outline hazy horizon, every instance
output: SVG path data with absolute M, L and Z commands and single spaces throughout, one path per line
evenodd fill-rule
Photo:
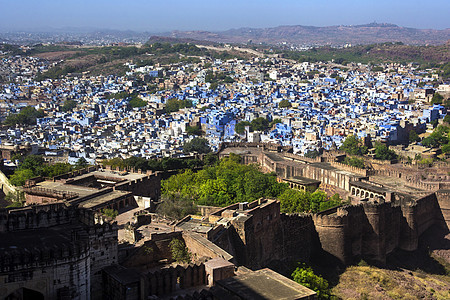
M 294 0 L 272 1 L 265 0 L 240 2 L 235 0 L 226 1 L 203 1 L 195 0 L 188 2 L 178 0 L 166 1 L 162 3 L 154 1 L 136 0 L 127 2 L 115 0 L 102 0 L 90 1 L 82 0 L 75 2 L 48 0 L 37 1 L 25 0 L 17 1 L 5 0 L 0 15 L 0 31 L 16 31 L 47 32 L 67 30 L 114 30 L 158 33 L 176 30 L 194 30 L 219 31 L 242 27 L 263 28 L 290 25 L 316 26 L 357 25 L 372 23 L 389 23 L 404 27 L 427 29 L 443 29 L 450 28 L 448 13 L 450 9 L 450 1 L 439 0 L 427 2 L 425 6 L 422 1 L 388 1 L 384 0 L 374 1 L 363 1 L 343 0 L 339 2 L 326 0 L 319 2 Z

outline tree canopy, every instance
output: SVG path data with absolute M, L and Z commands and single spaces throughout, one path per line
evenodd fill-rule
M 320 190 L 317 190 L 312 193 L 301 190 L 287 189 L 278 197 L 281 203 L 281 212 L 287 213 L 310 212 L 316 213 L 327 209 L 341 205 L 342 200 L 337 193 L 332 198 L 328 198 L 325 192 Z
M 344 164 L 355 167 L 364 169 L 365 168 L 365 164 L 363 159 L 356 157 L 346 157 L 343 162 Z
M 422 140 L 422 144 L 427 147 L 436 148 L 449 143 L 449 137 L 450 127 L 441 125 L 439 125 L 430 135 Z
M 366 154 L 368 150 L 367 147 L 362 144 L 362 142 L 357 136 L 353 135 L 348 135 L 339 149 L 351 155 L 362 155 Z
M 290 104 L 289 100 L 285 99 L 283 100 L 281 100 L 278 105 L 279 108 L 290 108 L 291 106 L 291 102 Z
M 19 113 L 10 115 L 5 119 L 4 124 L 8 126 L 14 126 L 18 124 L 21 125 L 35 125 L 36 123 L 36 119 L 44 117 L 44 112 L 41 110 L 37 110 L 33 107 L 32 106 L 28 106 L 23 108 L 22 108 Z
M 190 135 L 201 135 L 202 133 L 202 131 L 200 127 L 198 126 L 188 126 L 190 125 L 186 126 L 186 133 L 188 133 Z
M 190 199 L 199 205 L 220 206 L 225 206 L 240 202 L 250 202 L 262 197 L 274 199 L 278 198 L 281 202 L 281 208 L 283 212 L 291 213 L 298 212 L 315 212 L 339 205 L 341 202 L 340 198 L 336 198 L 328 199 L 326 195 L 323 191 L 317 191 L 313 193 L 289 189 L 288 184 L 277 182 L 276 174 L 272 173 L 264 173 L 260 171 L 257 165 L 246 165 L 240 164 L 240 157 L 236 155 L 231 155 L 230 157 L 222 159 L 217 165 L 205 168 L 197 172 L 190 170 L 186 170 L 182 173 L 170 177 L 169 179 L 162 181 L 162 194 L 176 198 Z
M 299 263 L 295 270 L 292 272 L 291 276 L 294 281 L 316 292 L 319 299 L 329 299 L 331 295 L 331 291 L 330 291 L 328 282 L 324 278 L 320 276 L 315 274 L 312 268 L 303 263 Z
M 273 124 L 269 122 L 266 118 L 262 117 L 254 118 L 251 122 L 245 121 L 238 122 L 235 127 L 235 131 L 239 134 L 243 134 L 245 131 L 245 127 L 249 125 L 250 132 L 257 131 L 265 131 L 269 129 L 274 123 Z M 278 123 L 282 121 L 280 121 L 275 122 Z
M 132 108 L 136 108 L 143 107 L 147 106 L 148 103 L 137 96 L 135 95 L 133 95 L 130 100 L 129 103 L 129 104 Z
M 444 97 L 440 94 L 439 93 L 435 93 L 432 98 L 431 100 L 431 104 L 442 104 L 443 102 Z
M 67 163 L 58 163 L 50 165 L 46 164 L 42 156 L 36 155 L 29 155 L 23 158 L 22 157 L 18 167 L 15 171 L 9 178 L 11 184 L 18 186 L 25 184 L 26 180 L 31 178 L 40 176 L 47 177 L 52 177 L 56 176 L 73 171 L 76 167 L 73 166 Z
M 190 100 L 181 100 L 173 98 L 166 100 L 166 102 L 165 111 L 168 113 L 175 112 L 183 108 L 188 108 L 192 107 L 192 101 Z
M 68 112 L 71 111 L 77 106 L 77 102 L 73 100 L 66 100 L 65 102 L 64 100 L 64 104 L 61 106 L 61 110 L 64 112 Z
M 127 167 L 134 168 L 137 170 L 148 171 L 146 170 L 160 171 L 177 170 L 189 168 L 190 169 L 195 169 L 204 165 L 207 165 L 215 160 L 208 155 L 206 155 L 204 159 L 206 161 L 200 161 L 202 160 L 192 158 L 186 159 L 174 158 L 150 159 L 146 159 L 141 157 L 137 157 L 133 156 L 126 159 L 116 158 L 110 159 L 106 159 L 102 161 L 102 165 L 106 166 L 110 166 L 113 168 L 123 168 Z
M 237 123 L 235 127 L 235 129 L 236 133 L 241 134 L 243 134 L 245 131 L 245 127 L 249 126 L 251 132 L 252 131 L 253 131 L 251 123 L 247 121 L 242 121 L 238 123 Z
M 378 142 L 376 143 L 375 144 L 375 154 L 374 158 L 380 160 L 392 160 L 397 158 L 397 154 L 392 150 L 390 149 L 384 144 Z
M 411 143 L 415 142 L 419 142 L 420 141 L 420 137 L 418 135 L 416 131 L 412 130 L 411 130 L 409 134 L 409 142 Z M 450 119 L 449 120 L 450 122 Z
M 178 194 L 172 194 L 168 195 L 163 195 L 161 199 L 161 204 L 158 205 L 156 212 L 161 215 L 168 217 L 179 220 L 190 214 L 195 214 L 197 211 L 197 207 L 190 197 L 184 197 Z
M 211 149 L 207 140 L 203 138 L 196 137 L 190 141 L 185 143 L 183 147 L 183 152 L 185 153 L 194 152 L 203 153 L 207 153 L 211 152 Z
M 174 239 L 169 243 L 169 247 L 171 251 L 172 259 L 177 262 L 181 263 L 189 263 L 191 260 L 191 254 L 186 246 L 184 242 L 178 239 Z

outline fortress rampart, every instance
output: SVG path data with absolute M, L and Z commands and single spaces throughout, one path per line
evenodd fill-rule
M 23 288 L 30 289 L 40 294 L 46 299 L 59 299 L 64 296 L 73 299 L 88 299 L 92 296 L 98 295 L 98 287 L 101 283 L 101 275 L 99 270 L 117 260 L 117 225 L 105 222 L 93 212 L 71 206 L 67 207 L 64 203 L 47 204 L 16 209 L 0 209 L 0 283 L 0 297 L 6 297 Z
M 389 176 L 403 180 L 410 186 L 422 189 L 411 196 L 394 191 L 386 190 L 384 199 L 373 199 L 356 206 L 347 206 L 326 211 L 310 216 L 312 224 L 312 235 L 294 233 L 300 227 L 295 225 L 295 218 L 281 214 L 281 221 L 288 226 L 283 226 L 282 237 L 293 237 L 288 241 L 284 239 L 285 243 L 301 249 L 296 243 L 294 236 L 312 240 L 308 251 L 314 251 L 315 233 L 320 248 L 344 264 L 355 262 L 362 258 L 372 261 L 385 263 L 387 255 L 397 249 L 411 251 L 417 249 L 419 238 L 427 229 L 436 224 L 448 230 L 450 222 L 450 190 L 444 189 L 450 184 L 442 181 L 447 178 L 443 175 L 435 176 L 423 175 L 419 178 L 402 170 L 397 170 L 390 164 L 386 164 L 375 170 L 365 170 L 345 165 L 330 157 L 321 157 L 310 159 L 284 152 L 279 148 L 277 153 L 264 152 L 266 146 L 262 144 L 238 144 L 239 152 L 244 162 L 257 160 L 265 171 L 275 171 L 279 177 L 288 178 L 299 176 L 319 180 L 322 184 L 334 186 L 346 191 L 351 191 L 350 182 L 360 182 L 371 186 L 370 176 L 375 175 Z M 253 150 L 243 153 L 242 147 L 246 147 Z M 374 189 L 384 189 L 375 184 Z

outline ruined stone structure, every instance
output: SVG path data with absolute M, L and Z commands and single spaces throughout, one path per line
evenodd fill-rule
M 303 255 L 293 255 L 289 256 L 305 259 L 309 258 L 308 253 L 322 250 L 337 261 L 343 264 L 351 263 L 363 259 L 385 263 L 387 255 L 397 249 L 411 251 L 417 249 L 420 235 L 433 225 L 441 226 L 447 230 L 450 226 L 450 190 L 442 189 L 447 187 L 446 174 L 421 176 L 427 182 L 420 182 L 411 170 L 396 170 L 391 164 L 372 170 L 365 170 L 345 165 L 339 162 L 342 158 L 331 155 L 310 159 L 284 152 L 281 148 L 275 149 L 262 144 L 233 144 L 231 149 L 228 145 L 223 146 L 219 156 L 223 157 L 233 153 L 240 154 L 244 163 L 259 163 L 264 171 L 275 172 L 281 181 L 293 183 L 296 176 L 306 177 L 321 182 L 321 186 L 334 186 L 353 203 L 358 205 L 344 207 L 319 213 L 308 217 L 280 215 L 280 225 L 284 233 L 271 235 L 270 232 L 264 232 L 264 237 L 273 238 L 273 244 L 286 244 L 275 250 L 267 239 L 263 245 L 269 244 L 267 250 L 272 259 L 278 259 L 277 254 L 288 248 L 304 249 Z M 247 236 L 253 236 L 257 240 L 259 235 L 253 224 L 235 221 L 233 224 L 246 247 L 240 253 L 247 253 L 261 262 L 267 262 L 261 254 L 251 249 L 261 248 L 257 241 L 251 241 Z M 405 185 L 403 190 L 399 190 L 393 185 L 388 185 L 385 175 L 392 176 L 396 182 L 404 179 Z M 301 245 L 299 240 L 310 241 L 308 249 Z M 294 233 L 299 228 L 306 228 L 302 233 Z M 248 261 L 241 260 L 252 266 Z M 376 182 L 380 179 L 383 183 Z M 295 222 L 302 224 L 297 226 Z
M 135 201 L 135 196 L 140 196 L 153 199 L 158 199 L 161 187 L 161 177 L 159 172 L 155 173 L 149 172 L 144 174 L 143 172 L 130 173 L 128 171 L 114 170 L 109 169 L 104 170 L 96 166 L 86 168 L 51 178 L 35 178 L 28 180 L 23 188 L 27 204 L 42 204 L 60 202 L 100 211 L 105 208 L 119 210 L 131 205 L 140 205 Z
M 345 264 L 357 262 L 361 258 L 371 261 L 385 263 L 387 255 L 396 249 L 411 251 L 417 249 L 419 236 L 439 220 L 439 207 L 435 194 L 431 194 L 417 201 L 412 201 L 408 199 L 403 199 L 389 203 L 385 202 L 378 203 L 370 201 L 359 205 L 336 208 L 313 215 L 314 225 L 320 239 L 321 248 L 331 254 L 341 262 Z
M 18 209 L 0 211 L 0 283 L 0 298 L 25 299 L 90 299 L 99 297 L 96 287 L 101 284 L 101 269 L 113 262 L 117 262 L 117 227 L 113 224 L 105 222 L 91 211 L 67 207 L 63 204 L 52 204 Z
M 209 218 L 218 220 L 229 216 L 229 223 L 216 225 L 202 224 L 202 219 L 197 217 L 193 226 L 200 228 L 199 232 L 169 226 L 169 230 L 152 232 L 148 239 L 136 246 L 123 244 L 118 247 L 118 225 L 109 223 L 98 213 L 104 208 L 121 209 L 130 204 L 136 194 L 140 194 L 149 199 L 159 194 L 160 178 L 158 174 L 125 173 L 115 170 L 102 171 L 94 167 L 49 179 L 37 178 L 30 180 L 24 189 L 30 207 L 0 211 L 0 282 L 6 282 L 0 288 L 0 298 L 15 299 L 141 299 L 164 297 L 177 293 L 184 293 L 176 299 L 194 297 L 198 299 L 228 299 L 256 292 L 269 296 L 273 291 L 260 284 L 254 284 L 265 279 L 266 285 L 273 284 L 295 299 L 314 299 L 315 293 L 270 270 L 254 272 L 245 268 L 235 274 L 236 265 L 247 265 L 255 270 L 277 259 L 308 260 L 310 256 L 313 224 L 311 216 L 295 215 L 290 216 L 280 215 L 279 201 L 261 199 L 252 203 L 239 204 L 214 212 Z M 174 266 L 170 244 L 175 239 L 183 241 L 193 255 L 194 263 Z M 130 229 L 132 243 L 139 241 L 137 228 L 152 223 L 153 217 L 149 214 L 134 213 L 135 222 L 126 224 Z M 204 211 L 214 211 L 205 207 Z M 185 289 L 192 290 L 186 294 Z
M 230 260 L 238 265 L 243 265 L 255 270 L 265 266 L 274 261 L 291 261 L 296 260 L 309 261 L 313 249 L 314 225 L 310 215 L 290 215 L 280 214 L 280 202 L 275 200 L 260 199 L 253 202 L 234 204 L 218 210 L 199 221 L 191 217 L 187 217 L 179 222 L 175 227 L 183 230 L 183 236 L 187 235 L 187 232 L 197 232 L 197 236 L 203 233 L 205 239 L 211 241 L 232 256 Z M 208 244 L 203 240 L 202 245 Z M 207 248 L 212 248 L 209 244 Z M 220 255 L 219 251 L 215 252 Z

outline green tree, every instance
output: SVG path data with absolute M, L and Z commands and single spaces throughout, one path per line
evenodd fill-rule
M 331 295 L 328 282 L 324 278 L 320 276 L 315 274 L 311 267 L 307 266 L 308 265 L 299 262 L 297 268 L 292 272 L 291 276 L 294 281 L 306 287 L 315 291 L 319 299 L 329 299 Z
M 219 83 L 217 82 L 213 82 L 212 84 L 211 82 L 209 89 L 212 91 L 214 91 L 218 89 Z
M 173 98 L 166 100 L 166 102 L 165 111 L 168 113 L 175 112 L 183 108 L 187 108 L 192 107 L 192 101 L 190 100 L 181 100 Z
M 23 191 L 17 190 L 16 191 L 10 192 L 7 193 L 5 197 L 5 200 L 11 204 L 7 206 L 8 208 L 11 207 L 22 207 L 24 202 L 25 202 L 25 195 Z
M 183 152 L 185 153 L 194 152 L 203 153 L 207 153 L 211 152 L 211 149 L 207 140 L 203 138 L 199 138 L 197 137 L 188 142 L 185 143 L 183 147 Z
M 344 200 L 340 197 L 340 195 L 336 193 L 332 196 L 326 201 L 321 202 L 319 206 L 319 211 L 323 211 L 334 207 L 342 205 L 342 201 Z
M 444 118 L 444 122 L 445 122 L 449 124 L 450 124 L 450 114 L 447 114 Z
M 436 148 L 448 143 L 449 141 L 448 133 L 450 132 L 450 127 L 441 125 L 439 125 L 430 135 L 422 140 L 422 144 L 427 147 L 429 147 Z
M 338 194 L 333 195 L 332 197 L 328 198 L 325 192 L 320 190 L 317 190 L 312 193 L 302 190 L 296 190 L 287 188 L 277 197 L 280 201 L 280 208 L 281 212 L 289 213 L 311 212 L 315 213 L 334 207 L 341 205 L 342 200 Z
M 202 132 L 199 126 L 188 126 L 190 125 L 186 126 L 186 133 L 190 135 L 201 135 Z
M 280 119 L 274 119 L 274 120 L 270 122 L 269 127 L 272 128 L 275 124 L 280 123 L 282 123 L 282 120 Z
M 439 93 L 435 93 L 432 98 L 431 100 L 431 104 L 442 104 L 443 102 L 444 97 L 440 94 Z
M 360 140 L 354 135 L 348 135 L 339 149 L 351 155 L 362 155 L 366 154 L 368 150 L 366 146 L 364 146 Z
M 287 213 L 291 213 L 306 212 L 310 211 L 310 197 L 308 193 L 302 190 L 286 189 L 278 198 L 280 201 L 280 208 L 281 212 Z
M 190 263 L 191 261 L 191 254 L 186 246 L 184 242 L 178 239 L 173 239 L 169 244 L 170 250 L 171 248 L 172 259 L 177 262 L 182 263 Z
M 247 121 L 241 121 L 236 124 L 235 129 L 236 133 L 241 134 L 243 134 L 245 131 L 245 127 L 249 125 L 250 131 L 253 131 L 253 128 L 251 123 Z
M 181 173 L 162 181 L 162 195 L 179 194 L 192 200 L 198 204 L 216 206 L 224 206 L 239 202 L 249 202 L 257 199 L 261 197 L 270 198 L 276 198 L 287 188 L 286 184 L 277 182 L 275 174 L 267 174 L 260 172 L 256 165 L 246 165 L 240 164 L 240 157 L 235 155 L 230 155 L 230 157 L 222 159 L 218 164 L 210 167 L 205 167 L 201 170 L 197 172 L 188 169 Z
M 14 126 L 18 124 L 21 125 L 34 125 L 36 124 L 36 120 L 37 118 L 41 118 L 44 116 L 44 112 L 41 110 L 37 110 L 33 107 L 32 106 L 28 106 L 23 108 L 22 108 L 19 113 L 10 115 L 5 119 L 4 124 L 8 126 Z
M 420 140 L 420 138 L 416 132 L 417 131 L 411 130 L 409 134 L 409 142 L 411 143 L 415 142 L 419 142 Z
M 71 111 L 77 106 L 77 102 L 73 100 L 66 100 L 62 106 L 61 109 L 63 112 L 67 112 Z
M 281 100 L 278 105 L 279 108 L 290 108 L 291 106 L 291 102 L 290 104 L 289 100 L 285 99 L 283 100 Z
M 365 168 L 365 163 L 363 159 L 356 157 L 346 157 L 343 162 L 344 164 L 355 167 L 363 169 Z
M 135 108 L 143 107 L 147 106 L 148 103 L 137 96 L 135 95 L 133 95 L 130 100 L 129 103 L 130 107 Z
M 253 129 L 254 130 L 259 131 L 263 131 L 267 130 L 269 126 L 269 122 L 266 118 L 260 117 L 259 117 L 252 120 L 251 125 Z
M 40 173 L 36 170 L 39 170 L 45 163 L 45 162 L 42 156 L 38 155 L 27 155 L 29 156 L 25 156 L 23 161 L 20 163 L 19 168 L 22 169 L 29 169 L 33 171 L 35 173 Z
M 378 142 L 378 143 L 375 144 L 375 159 L 382 160 L 392 160 L 397 158 L 397 154 L 392 150 L 390 149 L 384 144 Z
M 87 161 L 84 157 L 80 157 L 77 161 L 75 165 L 76 170 L 77 169 L 81 169 L 85 168 L 89 165 Z
M 321 154 L 316 150 L 312 150 L 314 151 L 308 151 L 307 154 L 306 152 L 304 156 L 308 158 L 313 158 L 313 159 L 319 156 Z
M 35 177 L 32 170 L 30 169 L 19 169 L 14 172 L 9 179 L 10 183 L 13 185 L 17 186 L 21 186 L 25 184 L 26 180 Z
M 105 166 L 110 166 L 114 169 L 118 167 L 119 168 L 123 169 L 126 165 L 125 166 L 124 160 L 118 157 L 114 157 L 116 158 L 109 159 L 105 159 L 102 161 L 102 165 Z
M 218 159 L 217 155 L 213 153 L 208 153 L 203 157 L 203 161 L 206 166 L 213 166 L 217 163 Z
M 163 195 L 161 198 L 161 204 L 158 205 L 156 212 L 161 215 L 167 216 L 167 217 L 179 220 L 190 214 L 194 214 L 197 212 L 197 208 L 193 201 L 188 197 L 182 196 L 179 194 L 172 194 L 168 195 Z
M 446 144 L 442 146 L 442 152 L 446 154 L 449 154 L 450 152 L 450 144 Z
M 118 215 L 118 211 L 113 209 L 106 208 L 105 207 L 102 211 L 103 214 L 108 217 L 112 219 L 113 221 Z

